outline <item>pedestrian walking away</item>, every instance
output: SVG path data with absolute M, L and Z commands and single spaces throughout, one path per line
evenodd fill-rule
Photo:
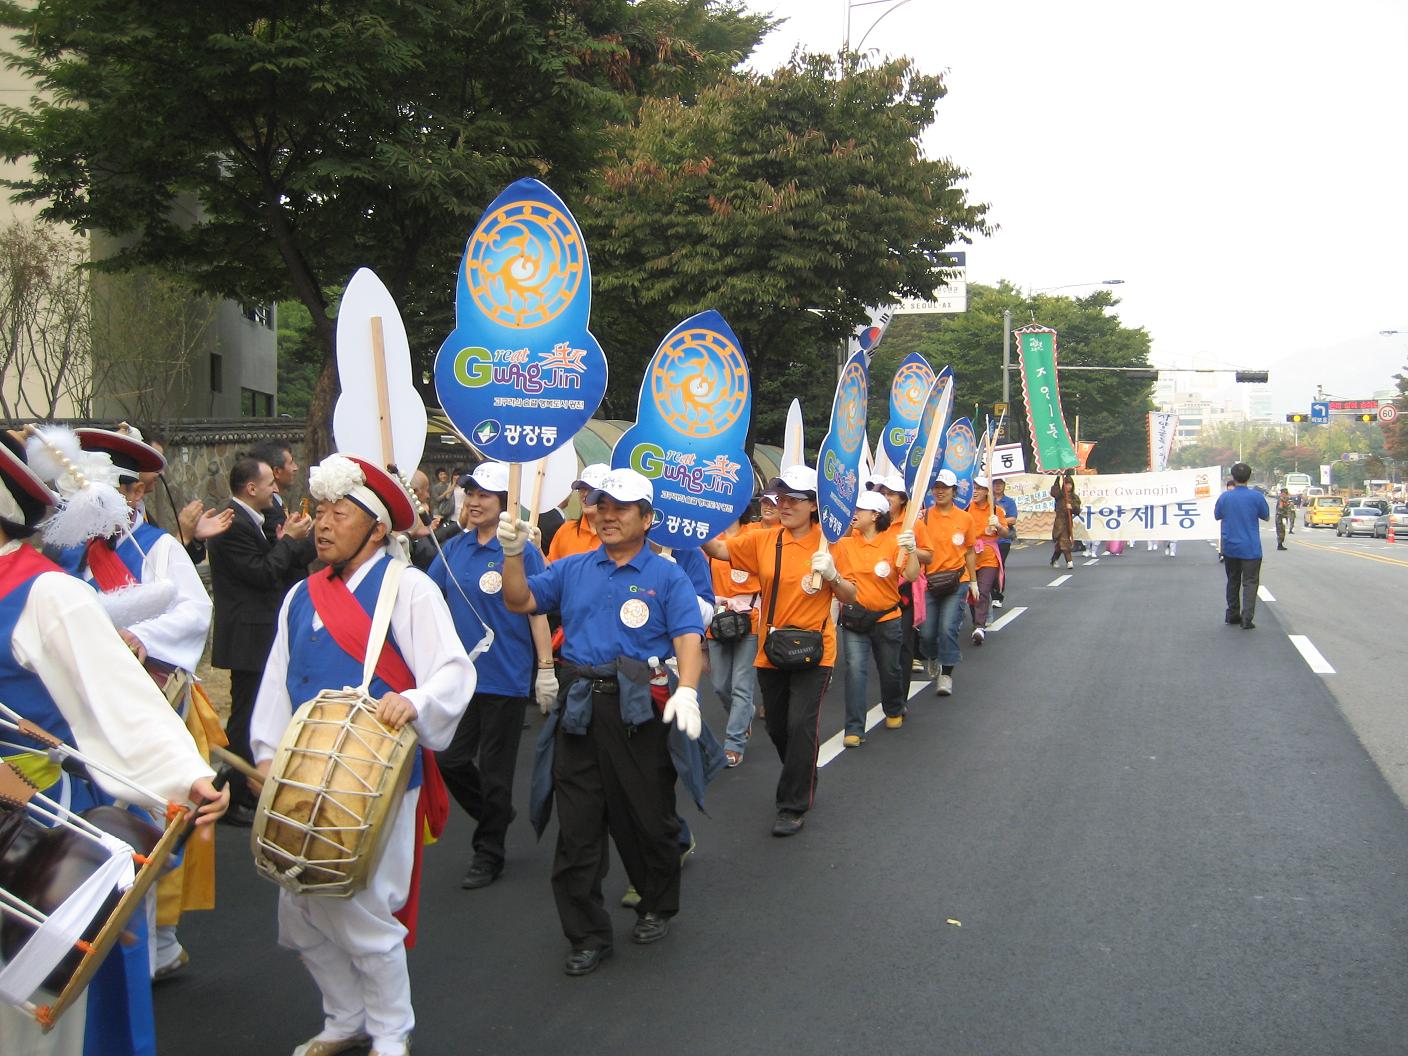
M 1225 567 L 1226 583 L 1225 623 L 1238 624 L 1244 629 L 1253 629 L 1262 553 L 1258 521 L 1270 521 L 1270 510 L 1265 495 L 1246 487 L 1252 473 L 1247 463 L 1239 462 L 1232 467 L 1231 478 L 1232 486 L 1219 496 L 1214 508 L 1214 516 L 1221 524 L 1221 551 Z

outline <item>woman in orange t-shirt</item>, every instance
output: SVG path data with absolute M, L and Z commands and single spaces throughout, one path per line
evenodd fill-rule
M 953 692 L 953 670 L 961 660 L 958 638 L 963 619 L 963 598 L 965 593 L 976 601 L 978 594 L 974 545 L 978 534 L 969 513 L 953 504 L 958 479 L 951 470 L 940 470 L 933 488 L 936 503 L 924 512 L 921 521 L 927 530 L 933 556 L 925 572 L 928 579 L 926 602 L 927 609 L 921 639 L 925 654 L 936 658 L 940 667 L 935 682 L 935 695 L 948 696 Z
M 546 556 L 548 564 L 566 557 L 595 550 L 601 545 L 594 527 L 595 507 L 587 503 L 587 496 L 602 483 L 611 468 L 602 462 L 585 466 L 580 478 L 571 485 L 577 491 L 581 507 L 581 514 L 578 519 L 565 522 L 554 534 Z
M 912 536 L 891 523 L 889 499 L 877 491 L 864 491 L 858 496 L 852 524 L 854 531 L 835 545 L 833 555 L 841 575 L 857 586 L 857 602 L 842 609 L 840 645 L 846 657 L 845 680 L 845 727 L 843 743 L 848 748 L 858 748 L 865 742 L 868 665 L 873 655 L 879 676 L 881 702 L 887 729 L 902 727 L 906 701 L 900 663 L 903 615 L 901 611 L 899 581 L 911 581 L 919 575 L 920 566 L 912 545 L 906 548 L 900 543 L 900 535 Z M 900 554 L 905 556 L 903 567 L 896 567 Z
M 724 703 L 728 713 L 724 746 L 726 765 L 731 768 L 741 764 L 750 736 L 757 692 L 757 680 L 754 667 L 758 649 L 758 607 L 760 586 L 756 576 L 725 561 L 710 559 L 716 613 L 731 611 L 745 616 L 749 622 L 749 633 L 728 641 L 720 641 L 709 626 L 707 637 L 710 676 L 714 689 Z M 735 522 L 720 536 L 726 543 L 752 531 L 755 526 L 745 526 Z
M 918 628 L 915 623 L 913 591 L 918 588 L 917 584 L 904 580 L 899 585 L 902 631 L 899 662 L 903 686 L 903 700 L 909 700 L 915 659 L 925 660 L 918 647 Z M 891 524 L 903 524 L 909 498 L 903 475 L 893 472 L 878 483 L 876 490 L 889 501 Z M 915 550 L 921 569 L 933 558 L 927 531 L 921 521 L 916 520 L 913 531 Z
M 777 813 L 772 832 L 783 838 L 799 832 L 814 797 L 821 699 L 829 683 L 835 660 L 836 636 L 829 617 L 833 595 L 844 604 L 856 601 L 856 587 L 840 576 L 830 553 L 820 553 L 822 538 L 817 519 L 816 471 L 803 465 L 793 465 L 772 481 L 769 490 L 777 495 L 780 529 L 761 528 L 726 539 L 712 539 L 702 547 L 709 556 L 757 576 L 760 584 L 760 648 L 755 664 L 768 733 L 783 764 L 775 795 Z M 767 636 L 772 627 L 820 631 L 824 642 L 820 662 L 801 670 L 779 670 L 766 658 Z M 820 574 L 819 586 L 813 586 L 812 572 Z M 771 601 L 776 586 L 776 603 Z

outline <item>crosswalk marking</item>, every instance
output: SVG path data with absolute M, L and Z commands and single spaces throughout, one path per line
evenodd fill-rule
M 1288 636 L 1291 642 L 1301 654 L 1313 672 L 1320 674 L 1332 674 L 1336 673 L 1334 668 L 1311 642 L 1308 636 L 1293 634 Z

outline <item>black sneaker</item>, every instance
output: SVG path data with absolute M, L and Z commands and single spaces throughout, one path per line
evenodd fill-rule
M 489 886 L 501 875 L 503 868 L 502 864 L 476 858 L 471 864 L 460 884 L 463 889 L 477 889 Z
M 785 810 L 778 813 L 772 829 L 772 834 L 776 837 L 786 837 L 794 835 L 801 831 L 804 821 L 803 816 L 794 812 Z

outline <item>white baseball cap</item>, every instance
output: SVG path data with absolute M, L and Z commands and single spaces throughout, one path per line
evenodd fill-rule
M 604 496 L 608 496 L 618 502 L 627 503 L 644 501 L 652 505 L 654 501 L 653 486 L 650 480 L 636 471 L 625 468 L 611 470 L 602 478 L 599 484 L 587 497 L 587 503 L 596 505 Z
M 572 482 L 571 488 L 576 489 L 583 488 L 596 489 L 600 487 L 602 482 L 611 471 L 611 467 L 604 463 L 596 463 L 585 466 L 580 477 Z
M 877 513 L 887 513 L 891 511 L 888 499 L 877 491 L 866 491 L 859 494 L 856 503 L 856 508 L 870 510 Z
M 975 476 L 972 482 L 975 488 L 989 488 L 989 479 L 985 476 Z
M 903 475 L 898 473 L 892 473 L 883 477 L 879 484 L 892 493 L 908 495 L 908 492 Z
M 794 497 L 812 499 L 816 497 L 817 485 L 817 475 L 815 470 L 802 464 L 796 464 L 783 471 L 780 476 L 773 478 L 769 484 L 769 489 L 779 495 L 788 494 Z
M 953 471 L 945 468 L 939 471 L 934 484 L 941 484 L 950 487 L 956 487 L 958 482 L 956 475 Z
M 873 490 L 883 485 L 886 478 L 884 474 L 878 473 L 872 473 L 867 475 L 864 484 L 865 489 L 869 490 Z
M 769 490 L 761 493 L 760 500 L 776 506 L 777 505 L 778 497 L 774 491 Z
M 506 464 L 495 462 L 483 462 L 469 476 L 468 480 L 486 492 L 505 493 L 509 490 L 509 469 Z

